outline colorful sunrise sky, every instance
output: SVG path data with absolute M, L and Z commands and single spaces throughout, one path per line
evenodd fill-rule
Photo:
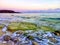
M 7 9 L 20 10 L 34 10 L 47 9 L 51 9 L 60 8 L 60 0 L 0 0 L 0 9 Z

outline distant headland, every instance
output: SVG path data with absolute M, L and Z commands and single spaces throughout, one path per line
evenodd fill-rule
M 26 10 L 20 11 L 8 10 L 0 10 L 0 13 L 60 13 L 60 8 L 55 8 L 57 9 L 53 9 L 41 10 Z
M 12 10 L 0 10 L 0 13 L 22 13 L 20 12 L 16 12 Z

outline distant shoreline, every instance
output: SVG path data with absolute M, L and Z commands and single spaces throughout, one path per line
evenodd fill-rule
M 60 12 L 35 12 L 35 13 L 60 13 Z M 20 12 L 20 13 L 28 13 L 28 12 Z M 14 14 L 14 13 L 19 13 L 19 12 L 15 12 L 13 13 Z M 6 13 L 7 15 L 8 13 Z M 1 12 L 0 12 L 1 13 Z M 29 12 L 30 13 L 30 12 Z M 33 12 L 32 12 L 33 13 Z

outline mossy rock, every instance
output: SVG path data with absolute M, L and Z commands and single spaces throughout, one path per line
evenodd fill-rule
M 8 27 L 8 31 L 10 31 L 14 32 L 20 30 L 24 30 L 22 31 L 29 30 L 37 30 L 37 28 L 38 28 L 36 24 L 27 22 L 13 22 L 11 23 L 10 23 Z

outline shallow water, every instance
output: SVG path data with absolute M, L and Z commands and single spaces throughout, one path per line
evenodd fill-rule
M 20 41 L 23 41 L 21 42 L 22 44 L 27 43 L 27 45 L 29 44 L 32 45 L 32 41 L 34 42 L 34 41 L 38 43 L 40 45 L 40 44 L 43 45 L 49 45 L 48 42 L 53 45 L 56 45 L 60 43 L 60 36 L 53 35 L 51 32 L 51 31 L 56 30 L 60 30 L 59 26 L 60 28 L 60 13 L 22 13 L 18 14 L 14 13 L 15 14 L 10 13 L 12 14 L 8 13 L 9 14 L 4 13 L 0 13 L 0 24 L 3 24 L 9 26 L 6 24 L 11 24 L 8 22 L 15 22 L 13 21 L 19 22 L 17 21 L 21 22 L 21 21 L 25 22 L 29 22 L 37 24 L 37 27 L 41 26 L 39 27 L 42 29 L 37 29 L 38 31 L 37 32 L 33 32 L 32 30 L 25 31 L 26 34 L 27 32 L 27 36 L 25 36 L 22 34 L 23 35 L 19 34 L 21 35 L 17 34 L 16 33 L 15 31 L 12 35 L 8 32 L 6 32 L 6 36 L 7 34 L 10 35 L 12 36 L 10 37 L 14 37 L 12 38 L 17 37 L 18 37 Z M 59 43 L 55 43 L 50 41 L 51 40 L 47 38 L 52 37 L 56 39 Z M 30 39 L 26 37 L 29 36 L 29 35 L 34 37 L 34 40 L 29 40 Z M 3 32 L 7 31 L 7 28 L 6 27 L 3 27 L 2 31 L 5 31 Z M 42 31 L 45 30 L 47 31 L 48 32 Z M 50 31 L 48 31 L 46 30 L 48 30 Z M 40 39 L 42 40 L 39 40 Z

